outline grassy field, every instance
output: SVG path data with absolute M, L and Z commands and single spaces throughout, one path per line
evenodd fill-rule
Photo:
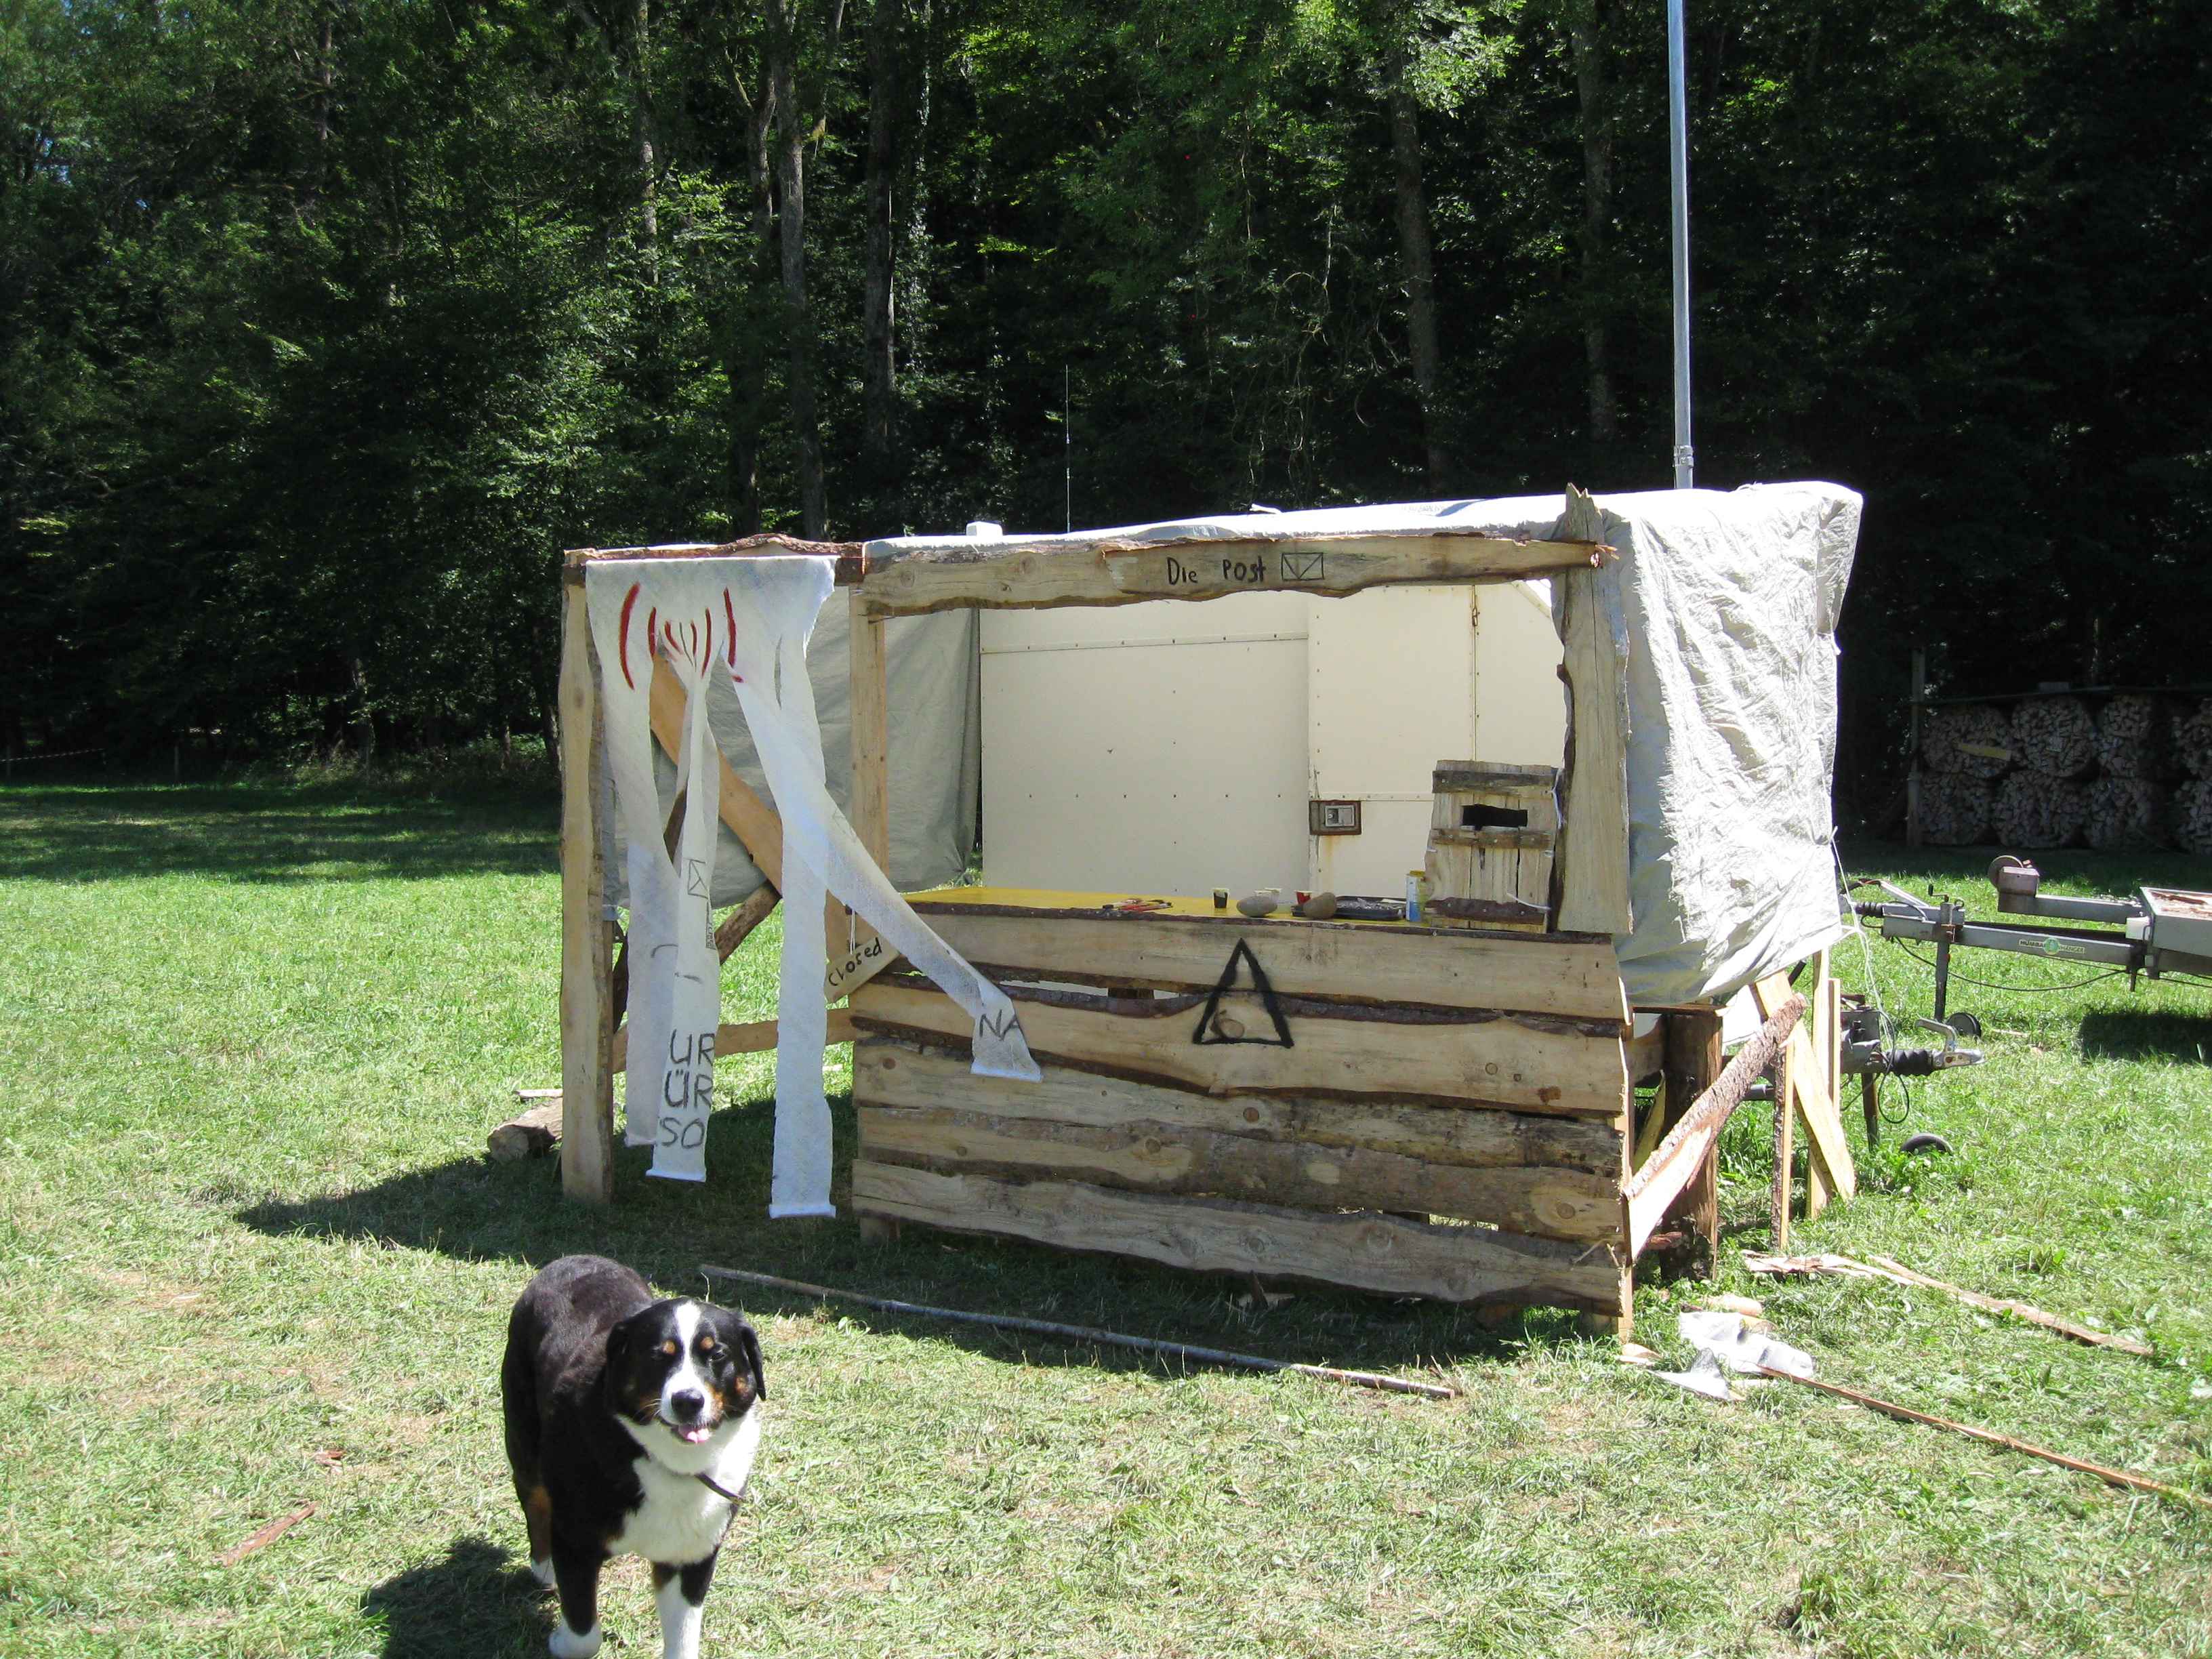
M 2212 1654 L 2212 1516 L 1791 1390 L 1723 1407 L 1669 1391 L 1549 1314 L 1497 1331 L 1452 1310 L 1311 1291 L 1256 1306 L 1249 1285 L 913 1231 L 898 1246 L 863 1243 L 853 1223 L 766 1223 L 769 1061 L 729 1066 L 703 1190 L 645 1182 L 626 1153 L 613 1212 L 564 1206 L 551 1163 L 489 1165 L 481 1149 L 519 1087 L 557 1083 L 553 804 L 528 795 L 401 799 L 337 788 L 14 788 L 0 799 L 0 1655 L 539 1655 L 551 1613 L 528 1580 L 499 1443 L 495 1370 L 506 1310 L 535 1263 L 583 1248 L 621 1255 L 678 1292 L 712 1260 L 931 1302 L 1016 1311 L 1339 1364 L 1440 1370 L 1467 1392 L 1445 1404 L 1201 1371 L 767 1297 L 744 1298 L 767 1346 L 772 1421 L 759 1479 L 707 1610 L 710 1655 L 1960 1655 Z M 1764 1243 L 1765 1113 L 1744 1113 L 1725 1146 L 1723 1285 L 1754 1294 L 1830 1378 L 2212 1493 L 2212 988 L 2106 981 L 2042 994 L 1960 989 L 1991 1029 L 1988 1066 L 1917 1087 L 1908 1116 L 1862 1164 L 1865 1191 L 1801 1232 L 1809 1247 L 1892 1253 L 1929 1273 L 2149 1337 L 2155 1362 L 2086 1349 L 1932 1296 L 1848 1282 L 1754 1285 L 1735 1257 Z M 2204 866 L 2055 854 L 2045 865 L 2070 890 L 2119 890 L 2147 878 L 2212 885 Z M 1865 867 L 1994 908 L 1974 859 L 1860 848 Z M 605 1613 L 615 1652 L 658 1650 L 643 1571 L 614 1571 Z M 1894 945 L 1870 952 L 1892 1007 L 1925 1013 L 1929 975 Z M 772 935 L 732 963 L 729 1005 L 772 1012 Z M 2063 988 L 2082 971 L 1981 952 L 1960 965 L 1978 979 Z M 1642 1288 L 1638 1334 L 1673 1354 L 1680 1285 Z M 312 1502 L 313 1516 L 233 1565 L 222 1558 L 259 1528 Z M 1946 1133 L 1956 1157 L 1905 1160 L 1893 1148 L 1914 1127 Z

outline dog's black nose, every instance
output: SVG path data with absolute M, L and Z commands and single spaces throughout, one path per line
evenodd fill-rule
M 687 1422 L 698 1417 L 705 1407 L 704 1395 L 697 1390 L 685 1389 L 674 1392 L 670 1397 L 670 1406 L 672 1414 L 679 1420 Z

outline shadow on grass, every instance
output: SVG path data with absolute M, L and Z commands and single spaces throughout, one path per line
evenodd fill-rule
M 21 788 L 0 791 L 0 878 L 82 882 L 187 874 L 252 882 L 426 878 L 477 873 L 538 875 L 557 872 L 557 802 L 533 790 L 487 790 L 456 799 L 398 795 L 357 787 L 218 786 Z
M 711 1120 L 705 1185 L 647 1179 L 646 1149 L 618 1150 L 616 1203 L 601 1210 L 562 1200 L 557 1157 L 507 1164 L 470 1156 L 393 1176 L 372 1186 L 302 1200 L 269 1200 L 237 1209 L 237 1219 L 265 1234 L 331 1237 L 515 1263 L 518 1293 L 528 1271 L 566 1253 L 593 1252 L 628 1261 L 666 1291 L 741 1304 L 748 1313 L 806 1316 L 824 1305 L 811 1297 L 705 1279 L 697 1269 L 707 1262 L 914 1303 L 1021 1316 L 1310 1363 L 1384 1370 L 1498 1356 L 1510 1345 L 1574 1340 L 1572 1314 L 1532 1309 L 1517 1325 L 1488 1327 L 1468 1308 L 1295 1284 L 1268 1285 L 1291 1298 L 1269 1309 L 1249 1279 L 1190 1273 L 1122 1258 L 1085 1255 L 1012 1240 L 970 1237 L 909 1227 L 897 1243 L 865 1241 L 850 1214 L 842 1169 L 833 1189 L 837 1219 L 770 1222 L 766 1218 L 774 1102 L 765 1096 L 721 1109 Z M 866 1328 L 949 1342 L 1000 1360 L 1127 1370 L 1180 1371 L 1182 1364 L 1125 1350 L 884 1313 L 840 1302 L 825 1311 Z M 833 1102 L 839 1146 L 854 1144 L 851 1107 Z
M 2212 995 L 2206 996 L 2203 1017 L 2151 1011 L 2099 1009 L 2085 1015 L 2081 1023 L 2080 1039 L 2083 1053 L 2088 1057 L 2127 1061 L 2166 1059 L 2212 1065 Z
M 482 1537 L 470 1535 L 453 1542 L 442 1560 L 407 1570 L 372 1588 L 362 1596 L 362 1611 L 384 1631 L 383 1659 L 444 1659 L 453 1654 L 541 1654 L 551 1622 L 552 1600 L 509 1553 Z

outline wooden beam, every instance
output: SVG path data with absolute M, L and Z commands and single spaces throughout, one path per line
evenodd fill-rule
M 867 561 L 861 544 L 809 542 L 773 532 L 752 536 L 726 544 L 677 544 L 604 550 L 592 549 L 571 550 L 567 553 L 562 581 L 572 586 L 582 585 L 584 567 L 602 561 L 678 559 L 799 555 L 834 559 L 836 585 L 852 587 L 860 582 Z
M 562 1091 L 562 1173 L 567 1196 L 595 1204 L 611 1201 L 613 1192 L 611 1000 L 612 925 L 606 915 L 600 765 L 605 738 L 586 595 L 580 585 L 564 591 L 562 647 L 557 696 L 562 788 L 561 853 L 562 906 L 561 995 Z
M 872 554 L 860 590 L 869 615 L 880 617 L 969 606 L 1021 609 L 1123 605 L 1157 599 L 1204 600 L 1245 592 L 1293 591 L 1336 597 L 1381 585 L 1503 580 L 1591 568 L 1610 556 L 1611 550 L 1587 541 L 1527 541 L 1467 532 L 1412 531 L 1402 532 L 1089 542 L 1001 540 L 887 559 Z
M 1215 1097 L 1045 1064 L 1036 1084 L 975 1075 L 962 1058 L 896 1039 L 865 1036 L 854 1048 L 854 1097 L 868 1104 L 917 1109 L 956 1107 L 1010 1120 L 1034 1120 L 1117 1129 L 1149 1122 L 1173 1122 L 1213 1133 L 1317 1147 L 1363 1149 L 1466 1168 L 1544 1166 L 1619 1180 L 1622 1164 L 1622 1137 L 1613 1127 L 1591 1121 L 1470 1107 L 1301 1097 Z
M 714 937 L 718 960 L 726 961 L 774 909 L 780 900 L 780 894 L 773 884 L 765 883 L 745 899 L 727 911 L 717 926 Z
M 535 1158 L 558 1145 L 562 1139 L 563 1105 L 557 1091 L 553 1098 L 543 1100 L 490 1131 L 487 1137 L 487 1154 L 493 1161 L 513 1162 Z
M 1068 1181 L 1008 1182 L 975 1175 L 948 1175 L 862 1160 L 853 1166 L 852 1200 L 855 1211 L 963 1231 L 1016 1237 L 1068 1249 L 1105 1251 L 1194 1270 L 1305 1280 L 1456 1302 L 1509 1301 L 1620 1313 L 1619 1273 L 1612 1250 L 1486 1229 L 1421 1223 L 1372 1212 L 1331 1213 L 1225 1200 L 1122 1192 Z
M 1613 947 L 1609 940 L 1491 937 L 1461 931 L 1243 917 L 1232 912 L 1201 917 L 990 905 L 946 895 L 918 896 L 915 908 L 947 943 L 985 972 L 1076 982 L 1206 991 L 1218 982 L 1237 943 L 1247 943 L 1280 994 L 1439 1007 L 1502 1009 L 1617 1023 L 1625 1030 L 1628 1014 Z
M 1561 930 L 1624 935 L 1632 931 L 1626 776 L 1627 696 L 1620 647 L 1600 601 L 1597 571 L 1581 568 L 1557 579 L 1561 599 L 1563 660 L 1559 672 L 1566 684 L 1569 704 L 1568 766 L 1562 787 L 1560 844 L 1556 860 L 1557 925 Z
M 715 1045 L 715 1057 L 772 1051 L 778 1043 L 778 1021 L 769 1020 L 718 1024 Z M 854 1042 L 858 1035 L 848 1012 L 833 1008 L 827 1015 L 827 1042 L 832 1045 Z M 619 1067 L 626 1058 L 628 1027 L 614 1034 L 615 1064 Z
M 1775 1115 L 1773 1121 L 1773 1172 L 1770 1199 L 1771 1247 L 1778 1251 L 1787 1250 L 1789 1243 L 1794 1158 L 1792 1138 L 1791 1070 L 1791 1046 L 1786 1042 L 1779 1047 L 1770 1065 Z M 1788 1004 L 1803 1012 L 1804 999 L 1793 996 Z
M 1087 1071 L 1218 1095 L 1373 1095 L 1467 1103 L 1477 1100 L 1520 1111 L 1594 1117 L 1625 1129 L 1628 1088 L 1621 1041 L 1571 1024 L 1526 1017 L 1459 1018 L 1288 997 L 1277 998 L 1296 1046 L 1256 1042 L 1194 1042 L 1205 997 L 1127 1001 L 1009 986 L 1031 1054 Z M 860 1030 L 958 1047 L 968 1044 L 974 1023 L 951 999 L 910 975 L 877 980 L 855 994 L 851 1012 Z M 1268 1023 L 1255 1001 L 1238 1012 L 1264 1030 Z

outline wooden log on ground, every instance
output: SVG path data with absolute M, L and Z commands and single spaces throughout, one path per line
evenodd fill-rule
M 2170 727 L 2172 759 L 2193 778 L 2212 781 L 2212 698 L 2175 710 Z
M 2020 771 L 2009 775 L 1999 787 L 1991 816 L 1997 842 L 2004 847 L 2035 849 L 2066 848 L 2079 843 L 2086 827 L 2089 811 L 2089 792 L 2087 785 L 2039 773 Z
M 562 1104 L 560 1092 L 555 1091 L 547 1098 L 490 1131 L 487 1138 L 487 1155 L 495 1161 L 513 1162 L 535 1158 L 552 1150 L 561 1140 Z
M 1928 771 L 1941 775 L 1960 775 L 1991 781 L 2004 774 L 2012 761 L 2012 728 L 2004 709 L 1992 705 L 1971 704 L 1930 709 L 1922 740 L 1922 759 Z
M 2212 856 L 2212 780 L 2197 780 L 2179 786 L 2172 798 L 2170 822 L 2176 842 L 2183 849 L 2199 856 Z
M 2088 845 L 2100 851 L 2144 850 L 2166 846 L 2171 838 L 2167 793 L 2159 784 L 2140 776 L 2106 775 L 2091 783 L 2086 830 Z
M 1985 844 L 1990 838 L 1994 795 L 1993 785 L 1984 779 L 1961 772 L 1929 772 L 1920 781 L 1918 822 L 1923 841 L 1936 847 Z
M 1372 1212 L 1339 1213 L 1296 1210 L 1222 1200 L 1165 1197 L 1058 1181 L 1012 1182 L 975 1175 L 949 1175 L 861 1160 L 852 1170 L 852 1199 L 855 1210 L 955 1230 L 1016 1237 L 1063 1248 L 1133 1256 L 1192 1270 L 1305 1280 L 1454 1302 L 1511 1302 L 1571 1308 L 1617 1316 L 1623 1310 L 1621 1277 L 1613 1250 L 1478 1227 L 1422 1223 Z
M 2160 699 L 2153 694 L 2119 694 L 2106 700 L 2096 720 L 2096 757 L 2098 764 L 2107 777 L 2154 781 L 2170 775 L 2172 725 L 2164 716 Z
M 2100 730 L 2086 703 L 2078 697 L 2029 697 L 2016 704 L 2010 717 L 2010 741 L 2016 763 L 2026 769 L 2072 780 L 2087 776 L 2097 764 Z

